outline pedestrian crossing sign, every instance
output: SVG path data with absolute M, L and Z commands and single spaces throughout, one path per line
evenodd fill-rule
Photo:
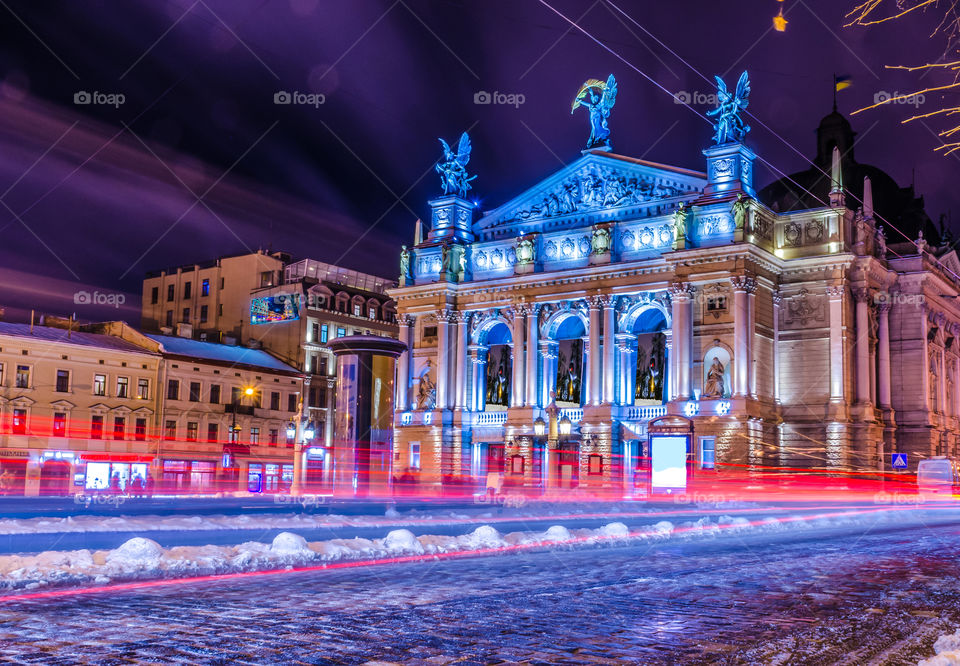
M 897 469 L 906 469 L 908 466 L 907 458 L 907 454 L 903 453 L 892 453 L 892 468 Z

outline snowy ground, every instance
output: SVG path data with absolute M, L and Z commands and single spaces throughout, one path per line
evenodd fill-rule
M 929 515 L 877 514 L 852 518 L 835 516 L 812 522 L 722 529 L 712 521 L 683 533 L 679 522 L 668 535 L 646 539 L 518 551 L 502 557 L 435 559 L 413 563 L 304 572 L 61 597 L 7 600 L 0 605 L 0 660 L 22 663 L 227 663 L 512 663 L 911 664 L 933 657 L 938 636 L 953 634 L 960 624 L 960 531 L 957 526 L 933 526 Z M 407 534 L 392 538 L 401 551 L 415 547 Z M 492 530 L 481 530 L 474 538 L 480 543 L 497 542 Z M 956 644 L 940 639 L 941 655 Z M 303 545 L 292 538 L 288 544 L 297 553 Z

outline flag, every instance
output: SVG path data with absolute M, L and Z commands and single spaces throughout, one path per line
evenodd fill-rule
M 834 75 L 835 83 L 835 90 L 840 91 L 851 86 L 852 85 L 852 81 L 851 77 L 846 75 L 842 76 L 838 76 Z

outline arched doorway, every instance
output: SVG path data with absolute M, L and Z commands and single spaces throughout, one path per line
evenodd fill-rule
M 663 310 L 653 305 L 644 305 L 630 312 L 624 321 L 625 333 L 629 335 L 633 361 L 632 366 L 625 368 L 623 404 L 646 406 L 665 404 L 669 398 L 669 362 L 668 345 L 669 323 Z
M 513 365 L 513 356 L 512 333 L 506 321 L 500 317 L 493 317 L 479 326 L 474 336 L 476 361 L 473 365 L 476 375 L 473 382 L 474 390 L 473 404 L 476 411 L 503 411 L 510 405 Z
M 588 351 L 586 343 L 586 323 L 580 314 L 571 310 L 561 310 L 548 319 L 543 328 L 543 339 L 541 343 L 543 363 L 543 404 L 550 404 L 550 393 L 555 391 L 555 401 L 560 408 L 577 408 L 582 406 L 588 394 L 587 378 L 584 372 Z

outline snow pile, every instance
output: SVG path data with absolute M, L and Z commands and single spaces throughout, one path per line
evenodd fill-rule
M 623 522 L 613 522 L 601 527 L 599 531 L 600 536 L 613 538 L 618 537 L 627 537 L 630 533 L 629 529 Z
M 418 541 L 416 536 L 408 530 L 404 529 L 392 530 L 383 541 L 384 546 L 390 553 L 420 554 L 424 553 L 423 545 Z
M 282 532 L 274 538 L 270 548 L 272 552 L 284 554 L 299 554 L 308 552 L 312 552 L 308 546 L 306 541 L 302 536 L 288 532 Z
M 129 540 L 115 550 L 109 552 L 105 559 L 107 563 L 122 568 L 129 566 L 155 566 L 163 555 L 163 548 L 156 542 L 150 539 L 137 537 Z
M 935 656 L 919 662 L 917 666 L 955 666 L 960 665 L 960 628 L 953 634 L 940 636 L 934 644 Z

